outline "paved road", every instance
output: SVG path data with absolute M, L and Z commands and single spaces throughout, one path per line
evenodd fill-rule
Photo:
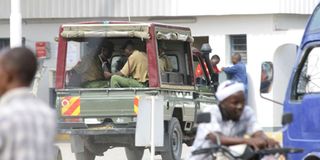
M 126 158 L 124 148 L 115 148 L 110 150 L 109 150 L 105 153 L 103 157 L 97 157 L 96 160 L 126 160 Z M 58 143 L 58 145 L 62 153 L 62 156 L 63 160 L 75 160 L 75 158 L 70 148 L 70 143 Z M 145 150 L 143 158 L 143 160 L 150 160 L 150 154 L 149 150 Z M 189 149 L 188 147 L 184 145 L 183 147 L 182 158 L 184 158 L 187 153 L 188 153 Z M 161 160 L 161 156 L 156 156 L 156 160 Z

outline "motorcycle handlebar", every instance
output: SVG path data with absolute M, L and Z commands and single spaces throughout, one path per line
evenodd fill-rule
M 264 149 L 257 151 L 253 151 L 252 149 L 252 155 L 259 155 L 259 157 L 263 157 L 265 155 L 285 154 L 296 153 L 301 153 L 305 150 L 298 148 L 277 148 L 275 149 Z M 236 156 L 232 155 L 231 151 L 228 148 L 228 147 L 216 145 L 215 146 L 208 148 L 204 148 L 197 150 L 193 151 L 192 153 L 193 155 L 206 154 L 212 154 L 218 152 L 219 150 L 226 153 L 234 158 L 238 158 Z

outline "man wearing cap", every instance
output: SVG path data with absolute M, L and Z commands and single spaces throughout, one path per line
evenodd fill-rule
M 222 145 L 228 146 L 240 144 L 247 144 L 251 146 L 256 150 L 267 148 L 277 147 L 279 143 L 272 139 L 268 138 L 264 133 L 258 124 L 256 118 L 254 111 L 250 107 L 245 105 L 244 84 L 234 81 L 225 81 L 219 85 L 216 94 L 218 101 L 218 105 L 209 106 L 202 111 L 211 113 L 211 123 L 199 124 L 196 137 L 190 152 L 203 148 L 208 148 L 216 143 L 216 136 L 217 134 Z M 190 154 L 188 160 L 210 160 L 212 159 L 211 155 L 194 155 Z M 249 138 L 244 138 L 244 134 L 250 136 Z

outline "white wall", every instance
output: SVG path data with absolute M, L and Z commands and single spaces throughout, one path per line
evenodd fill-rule
M 191 27 L 194 36 L 209 36 L 209 42 L 213 50 L 213 54 L 218 54 L 221 58 L 221 62 L 218 67 L 226 66 L 230 61 L 230 59 L 228 35 L 233 34 L 247 34 L 247 44 L 248 58 L 247 69 L 249 84 L 249 105 L 256 109 L 258 120 L 264 128 L 268 128 L 277 127 L 281 125 L 280 123 L 282 112 L 278 112 L 283 109 L 261 98 L 259 94 L 260 84 L 260 75 L 261 63 L 265 61 L 273 61 L 275 52 L 276 52 L 277 48 L 284 44 L 290 43 L 299 44 L 301 39 L 304 27 L 309 16 L 298 16 L 295 19 L 294 16 L 286 15 L 277 16 L 271 15 L 261 15 L 257 16 L 222 16 L 198 17 L 196 23 L 186 24 L 182 24 Z M 280 62 L 286 63 L 286 59 L 280 60 Z M 281 30 L 275 26 L 281 26 Z M 296 53 L 292 53 L 293 58 Z M 272 92 L 269 96 L 272 98 Z M 283 88 L 280 89 L 285 93 Z M 280 81 L 288 81 L 283 79 Z M 293 26 L 293 29 L 288 27 Z
M 44 65 L 46 68 L 41 80 L 39 86 L 38 96 L 42 99 L 48 102 L 49 100 L 48 95 L 49 97 L 49 92 L 48 88 L 49 84 L 49 69 L 51 68 L 55 68 L 56 66 L 56 54 L 57 42 L 54 41 L 54 37 L 58 36 L 59 26 L 60 24 L 43 23 L 29 24 L 25 24 L 27 23 L 23 24 L 23 35 L 26 39 L 26 46 L 30 48 L 30 49 L 34 49 L 35 47 L 35 42 L 38 41 L 45 41 L 50 42 L 51 50 L 51 58 L 45 61 Z M 7 24 L 0 24 L 0 38 L 8 38 L 9 36 L 9 25 Z

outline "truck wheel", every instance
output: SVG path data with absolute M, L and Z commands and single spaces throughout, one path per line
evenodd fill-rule
M 144 152 L 144 148 L 130 147 L 126 147 L 125 150 L 126 156 L 128 160 L 141 160 L 143 156 Z
M 180 124 L 177 118 L 173 117 L 170 121 L 168 125 L 168 133 L 164 133 L 168 135 L 166 136 L 165 137 L 164 142 L 165 152 L 163 152 L 161 153 L 162 159 L 167 160 L 179 160 L 181 159 L 182 147 L 182 142 L 183 134 L 181 129 Z
M 84 148 L 84 152 L 76 153 L 75 154 L 76 160 L 94 160 L 95 159 L 95 155 L 86 148 Z

